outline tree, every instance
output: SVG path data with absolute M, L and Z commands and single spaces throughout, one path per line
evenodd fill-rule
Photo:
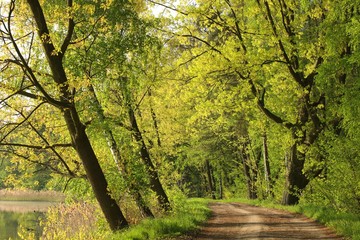
M 75 31 L 77 23 L 70 11 L 61 18 L 57 23 L 56 27 L 52 26 L 52 30 L 61 34 L 65 32 L 65 36 L 59 43 L 50 30 L 44 14 L 44 9 L 38 1 L 27 1 L 28 6 L 12 1 L 9 2 L 7 16 L 1 19 L 3 27 L 1 30 L 1 37 L 4 44 L 2 48 L 5 52 L 2 55 L 2 72 L 10 72 L 10 77 L 12 70 L 22 71 L 23 75 L 17 75 L 18 81 L 21 81 L 21 85 L 16 89 L 14 94 L 3 98 L 2 103 L 15 96 L 22 96 L 26 103 L 26 98 L 30 98 L 34 101 L 49 105 L 58 109 L 57 114 L 62 114 L 70 136 L 72 145 L 81 160 L 87 176 L 95 195 L 108 222 L 112 230 L 117 230 L 127 226 L 127 222 L 115 200 L 110 196 L 107 181 L 88 137 L 86 131 L 86 125 L 81 121 L 76 104 L 76 90 L 70 86 L 68 75 L 64 66 L 64 57 L 75 37 Z M 56 5 L 69 10 L 76 9 L 71 0 L 67 2 L 67 6 Z M 21 33 L 16 34 L 12 31 L 19 28 L 25 29 L 30 32 L 21 36 Z M 11 78 L 4 74 L 1 78 L 4 84 L 8 83 L 11 84 Z M 32 36 L 34 26 L 37 30 L 38 34 L 38 41 Z M 46 57 L 45 62 L 35 58 L 42 55 Z M 20 14 L 26 17 L 21 25 L 21 20 Z M 17 17 L 18 21 L 15 21 L 13 15 Z M 31 114 L 37 111 L 36 107 Z M 67 28 L 63 23 L 67 22 Z M 32 17 L 28 16 L 30 12 Z
M 111 148 L 112 153 L 116 154 L 115 145 L 124 145 L 116 147 L 119 151 L 124 146 L 134 152 L 139 150 L 142 159 L 148 176 L 140 176 L 151 180 L 149 187 L 156 193 L 160 206 L 166 211 L 170 209 L 170 203 L 160 181 L 149 150 L 146 144 L 137 115 L 140 110 L 141 103 L 148 95 L 152 83 L 147 78 L 146 68 L 151 65 L 149 56 L 157 54 L 158 46 L 157 39 L 150 34 L 152 23 L 139 17 L 131 8 L 124 8 L 122 2 L 116 2 L 109 12 L 108 23 L 104 29 L 96 29 L 83 45 L 69 54 L 72 61 L 68 67 L 74 70 L 75 77 L 86 81 L 77 83 L 81 89 L 87 89 L 79 93 L 79 97 L 85 105 L 87 101 L 93 104 L 84 111 L 96 132 L 99 127 L 106 131 L 106 138 Z M 131 133 L 132 139 L 117 143 L 114 137 L 110 137 L 120 128 Z M 123 155 L 124 160 L 120 162 L 120 153 L 117 153 L 117 163 L 123 165 L 121 170 L 126 172 L 131 164 L 130 157 Z M 133 184 L 129 183 L 133 185 L 132 190 L 144 188 L 140 183 Z M 155 113 L 150 107 L 153 123 Z M 135 198 L 140 201 L 140 194 Z M 145 106 L 142 112 L 147 111 Z M 108 34 L 112 32 L 117 34 Z
M 129 185 L 128 189 L 130 192 L 140 210 L 141 214 L 146 217 L 154 217 L 154 216 L 149 207 L 146 205 L 145 201 L 139 191 L 138 187 L 132 181 L 128 181 L 128 170 L 126 164 L 121 156 L 120 150 L 116 141 L 114 135 L 112 131 L 108 125 L 103 125 L 103 132 L 115 163 L 119 171 L 123 178 L 127 179 Z M 102 123 L 106 122 L 106 118 L 102 107 L 97 97 L 94 89 L 91 83 L 88 88 L 92 95 L 92 104 L 96 110 L 99 120 Z
M 323 204 L 328 204 L 339 211 L 347 211 L 358 212 L 360 208 L 359 199 L 359 186 L 358 182 L 359 176 L 358 172 L 359 166 L 358 148 L 354 147 L 358 142 L 358 107 L 358 96 L 356 88 L 358 89 L 359 77 L 358 73 L 359 65 L 358 37 L 359 31 L 357 27 L 359 19 L 359 1 L 331 1 L 328 6 L 326 17 L 321 24 L 322 29 L 321 37 L 324 47 L 324 57 L 323 62 L 319 69 L 316 79 L 317 83 L 323 90 L 325 94 L 326 100 L 324 107 L 326 112 L 324 119 L 326 123 L 326 131 L 317 144 L 319 149 L 313 149 L 309 152 L 308 157 L 313 159 L 312 164 L 319 164 L 315 159 L 319 154 L 318 152 L 324 153 L 325 162 L 323 171 L 320 178 L 314 180 L 310 183 L 310 187 L 306 194 L 306 200 L 312 202 L 317 202 Z
M 197 77 L 207 77 L 207 74 L 217 75 L 218 81 L 224 81 L 229 76 L 237 80 L 237 84 L 247 88 L 252 95 L 257 106 L 264 116 L 287 129 L 292 135 L 292 140 L 288 144 L 290 156 L 286 165 L 287 173 L 283 200 L 283 204 L 294 204 L 298 202 L 300 194 L 309 182 L 310 177 L 316 177 L 322 169 L 308 169 L 307 173 L 303 172 L 306 156 L 306 152 L 315 142 L 323 131 L 325 126 L 322 118 L 324 111 L 323 105 L 325 100 L 325 96 L 321 89 L 314 83 L 323 59 L 322 44 L 318 41 L 319 27 L 326 15 L 327 2 L 296 3 L 289 1 L 270 2 L 266 1 L 242 1 L 238 2 L 224 1 L 197 1 L 197 4 L 184 8 L 182 17 L 175 35 L 184 39 L 192 47 L 183 53 L 183 57 L 194 72 L 202 65 L 201 72 Z

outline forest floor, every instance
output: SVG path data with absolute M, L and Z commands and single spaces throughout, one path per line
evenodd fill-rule
M 314 221 L 307 218 L 300 214 L 292 213 L 286 211 L 259 207 L 249 205 L 240 203 L 211 203 L 210 207 L 212 211 L 212 217 L 201 227 L 199 231 L 188 235 L 175 238 L 177 240 L 184 240 L 235 239 L 247 239 L 251 240 L 256 239 L 339 239 L 344 239 L 326 227 Z

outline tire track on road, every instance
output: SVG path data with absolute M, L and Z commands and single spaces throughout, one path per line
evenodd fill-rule
M 275 239 L 328 239 L 339 240 L 344 238 L 338 236 L 332 231 L 324 226 L 299 214 L 291 213 L 285 211 L 254 206 L 238 203 L 211 203 L 210 207 L 212 210 L 212 216 L 193 239 L 199 240 L 222 239 L 246 239 L 251 240 L 262 239 L 266 239 L 270 240 Z

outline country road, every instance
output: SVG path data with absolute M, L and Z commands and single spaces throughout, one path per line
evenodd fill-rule
M 193 236 L 187 236 L 179 239 L 209 240 L 214 239 L 218 240 L 223 239 L 246 239 L 250 240 L 261 239 L 281 239 L 285 240 L 300 239 L 343 239 L 327 228 L 299 214 L 290 213 L 285 211 L 259 207 L 238 203 L 211 203 L 210 207 L 212 211 L 212 216 L 202 228 Z

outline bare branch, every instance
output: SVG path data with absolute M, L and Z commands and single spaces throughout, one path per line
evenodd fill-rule
M 177 66 L 180 67 L 187 64 L 192 61 L 205 54 L 209 52 L 209 50 L 206 50 L 202 52 L 194 56 L 193 56 L 189 59 L 184 62 L 181 63 Z
M 0 142 L 0 146 L 6 146 L 21 147 L 33 149 L 49 149 L 61 147 L 62 148 L 72 147 L 72 144 L 62 144 L 44 145 L 42 146 L 38 145 L 33 145 L 18 143 L 14 143 Z
M 213 46 L 208 42 L 205 40 L 191 34 L 181 34 L 183 35 L 178 35 L 182 37 L 192 38 L 196 40 L 198 40 L 198 41 L 203 43 L 209 47 L 210 47 L 211 50 L 213 50 L 223 56 L 224 56 L 224 58 L 228 60 L 229 62 L 230 60 L 223 55 L 222 52 Z
M 58 158 L 64 166 L 68 172 L 71 176 L 74 176 L 74 173 L 73 173 L 68 165 L 61 155 L 56 151 L 54 146 L 59 147 L 57 146 L 68 147 L 72 147 L 72 144 L 53 144 L 51 145 L 42 134 L 38 131 L 34 125 L 29 122 L 29 125 L 32 129 L 42 140 L 46 145 L 45 146 L 50 148 L 50 149 Z M 22 112 L 18 111 L 17 112 L 25 119 L 26 117 Z
M 2 142 L 13 132 L 24 123 L 29 120 L 29 119 L 35 111 L 41 107 L 44 103 L 45 103 L 47 102 L 42 102 L 39 104 L 33 109 L 31 111 L 28 115 L 29 116 L 24 117 L 24 120 L 20 121 L 22 122 L 17 123 L 17 125 L 13 128 L 0 139 L 0 143 Z M 11 109 L 12 107 L 6 103 L 4 104 L 8 105 Z
M 11 154 L 19 158 L 21 158 L 30 163 L 42 166 L 50 170 L 55 173 L 63 176 L 67 176 L 71 178 L 76 178 L 74 177 L 82 178 L 86 178 L 86 176 L 82 175 L 76 175 L 75 173 L 72 175 L 67 172 L 62 172 L 64 171 L 60 170 L 58 166 L 50 163 L 54 162 L 54 159 L 50 159 L 46 162 L 37 161 L 32 159 L 28 156 L 23 154 L 21 154 L 13 150 L 9 149 L 0 149 L 0 152 Z
M 184 12 L 174 7 L 169 6 L 152 0 L 147 0 L 147 1 L 156 5 L 161 6 L 167 9 L 169 9 L 173 11 L 177 12 L 186 16 L 190 13 L 188 13 Z
M 3 99 L 0 100 L 0 104 L 1 104 L 11 98 L 17 95 L 21 95 L 29 98 L 44 101 L 42 102 L 47 102 L 47 99 L 45 97 L 41 96 L 25 91 L 27 89 L 33 86 L 31 85 L 22 88 L 9 95 Z
M 267 19 L 269 22 L 272 29 L 274 35 L 278 40 L 279 47 L 285 60 L 285 61 L 287 64 L 288 69 L 290 73 L 293 77 L 296 82 L 300 85 L 304 87 L 304 83 L 302 80 L 300 73 L 296 72 L 292 65 L 292 63 L 289 56 L 288 55 L 284 45 L 278 34 L 278 32 L 272 15 L 270 7 L 268 1 L 264 1 L 265 9 L 266 9 Z

